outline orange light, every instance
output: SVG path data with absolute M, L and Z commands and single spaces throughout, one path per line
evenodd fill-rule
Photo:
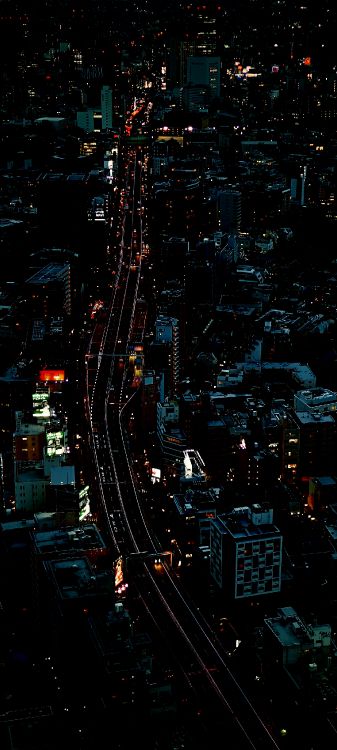
M 120 586 L 123 582 L 123 562 L 121 557 L 116 561 L 115 566 L 115 586 L 116 588 Z
M 63 370 L 41 370 L 39 374 L 39 380 L 42 382 L 56 382 L 61 381 L 62 383 L 65 379 L 65 371 Z

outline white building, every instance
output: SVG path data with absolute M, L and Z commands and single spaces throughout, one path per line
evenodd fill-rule
M 273 523 L 273 510 L 269 506 L 254 504 L 251 508 L 247 506 L 235 508 L 230 512 L 211 520 L 210 551 L 210 573 L 220 589 L 226 590 L 229 595 L 236 600 L 279 592 L 281 588 L 282 544 L 282 536 L 279 530 Z

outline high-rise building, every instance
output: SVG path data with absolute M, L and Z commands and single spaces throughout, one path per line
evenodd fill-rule
M 113 125 L 113 92 L 111 86 L 104 85 L 101 89 L 101 101 L 102 123 L 102 131 L 112 129 Z
M 227 592 L 230 597 L 237 600 L 281 591 L 282 536 L 279 530 L 273 523 L 273 509 L 269 506 L 253 504 L 251 508 L 247 506 L 235 508 L 230 512 L 219 516 L 211 520 L 210 550 L 210 573 L 219 588 Z
M 222 232 L 230 232 L 239 233 L 241 228 L 241 222 L 242 200 L 241 194 L 239 190 L 231 189 L 222 190 L 218 195 L 218 203 L 220 228 Z
M 209 97 L 211 99 L 220 97 L 220 74 L 221 64 L 220 57 L 204 56 L 192 56 L 187 58 L 187 84 L 207 86 Z
M 218 3 L 209 1 L 202 4 L 189 3 L 187 7 L 189 31 L 189 35 L 195 42 L 195 50 L 197 55 L 213 55 L 217 52 L 219 32 L 219 21 L 221 17 L 221 7 Z
M 177 402 L 167 400 L 164 404 L 157 402 L 157 435 L 163 463 L 167 468 L 168 471 L 182 473 L 184 466 L 184 452 L 187 450 L 186 437 L 179 425 L 179 406 Z
M 146 432 L 154 432 L 156 428 L 156 414 L 157 404 L 159 396 L 157 378 L 154 370 L 147 369 L 143 372 L 141 392 L 140 391 L 141 405 L 140 404 L 141 412 L 141 419 L 142 429 Z
M 169 365 L 169 377 L 173 394 L 177 391 L 180 374 L 180 363 L 179 340 L 179 321 L 175 318 L 159 315 L 155 323 L 155 343 L 170 344 Z

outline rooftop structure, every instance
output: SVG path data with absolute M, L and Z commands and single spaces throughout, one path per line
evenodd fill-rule
M 56 553 L 61 556 L 78 555 L 79 551 L 85 552 L 105 550 L 105 544 L 96 524 L 84 524 L 79 527 L 58 529 L 54 529 L 49 531 L 38 531 L 34 533 L 34 543 L 37 554 L 44 556 L 55 556 Z

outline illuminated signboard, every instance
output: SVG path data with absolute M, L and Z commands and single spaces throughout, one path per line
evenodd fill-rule
M 56 370 L 52 369 L 54 370 L 41 370 L 39 374 L 39 380 L 42 382 L 59 382 L 59 381 L 63 382 L 65 379 L 65 374 L 64 370 Z
M 184 137 L 175 135 L 171 134 L 173 135 L 159 135 L 156 140 L 157 141 L 164 141 L 162 142 L 173 140 L 177 142 L 180 146 L 183 146 L 183 138 Z
M 33 410 L 33 416 L 38 419 L 45 419 L 49 420 L 51 416 L 51 411 L 49 405 L 46 403 Z
M 33 407 L 39 403 L 42 402 L 47 402 L 49 398 L 49 393 L 47 392 L 35 392 L 32 397 L 33 401 Z
M 37 392 L 32 395 L 33 407 L 33 417 L 38 418 L 49 419 L 51 414 L 49 403 L 49 393 L 41 393 Z
M 56 455 L 60 455 L 64 454 L 65 450 L 64 437 L 64 431 L 54 431 L 46 433 L 47 451 L 48 456 Z
M 160 481 L 161 477 L 161 470 L 156 468 L 152 468 L 151 471 L 151 481 L 152 483 L 156 483 Z
M 123 562 L 121 557 L 119 557 L 116 562 L 115 565 L 115 587 L 118 588 L 123 582 Z
M 86 516 L 90 514 L 91 511 L 90 508 L 89 487 L 88 485 L 80 490 L 79 495 L 79 518 L 81 522 Z

